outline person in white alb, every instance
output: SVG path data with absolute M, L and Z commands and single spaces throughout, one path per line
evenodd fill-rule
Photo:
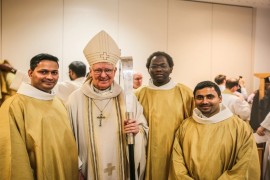
M 220 74 L 218 75 L 214 78 L 215 83 L 217 84 L 220 89 L 221 92 L 225 90 L 227 88 L 225 87 L 226 81 L 226 75 Z
M 262 180 L 269 180 L 270 178 L 270 140 L 269 138 L 266 142 L 263 158 L 263 165 Z M 270 112 L 269 112 L 263 121 L 260 125 L 256 132 L 259 136 L 265 136 L 267 134 L 268 138 L 270 134 Z
M 226 88 L 222 93 L 223 101 L 222 101 L 224 105 L 226 105 L 232 112 L 232 113 L 237 115 L 242 119 L 246 121 L 249 121 L 250 119 L 251 109 L 247 101 L 245 101 L 243 97 L 239 96 L 238 96 L 234 94 L 239 87 L 239 80 L 235 78 L 231 78 L 226 80 Z
M 81 87 L 85 80 L 86 70 L 86 66 L 83 62 L 79 61 L 73 61 L 69 66 L 69 75 L 70 81 L 65 81 L 57 83 L 54 89 L 55 92 L 58 98 L 59 98 L 65 103 L 66 103 L 70 94 L 77 89 Z
M 113 180 L 124 180 L 129 179 L 129 171 L 127 150 L 126 133 L 133 133 L 135 138 L 134 151 L 136 174 L 136 179 L 143 179 L 146 163 L 146 150 L 148 127 L 143 113 L 143 109 L 134 95 L 133 100 L 134 119 L 125 119 L 125 108 L 124 93 L 122 89 L 114 80 L 116 70 L 116 65 L 120 57 L 120 50 L 114 40 L 105 31 L 101 31 L 90 40 L 83 52 L 90 66 L 90 78 L 83 84 L 81 88 L 75 91 L 70 95 L 67 103 L 67 107 L 78 147 L 79 151 L 79 156 L 82 162 L 81 173 L 86 179 Z

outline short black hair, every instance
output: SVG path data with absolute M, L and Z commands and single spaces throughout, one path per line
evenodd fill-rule
M 52 55 L 44 53 L 41 53 L 33 57 L 32 58 L 30 61 L 30 69 L 33 71 L 41 61 L 46 60 L 53 61 L 57 63 L 57 64 L 59 68 L 58 60 L 59 62 L 58 58 Z
M 157 56 L 161 56 L 165 57 L 171 69 L 174 65 L 174 63 L 172 57 L 168 54 L 164 52 L 158 51 L 153 53 L 148 57 L 146 65 L 147 69 L 149 69 L 152 59 Z
M 199 90 L 200 90 L 207 87 L 211 88 L 213 87 L 217 93 L 219 97 L 221 97 L 221 93 L 220 89 L 217 84 L 211 81 L 203 81 L 199 83 L 198 83 L 195 88 L 193 92 L 194 97 L 195 97 L 196 91 Z
M 75 73 L 77 77 L 85 77 L 86 73 L 86 66 L 83 62 L 79 61 L 72 61 L 74 62 L 70 63 L 69 68 L 71 70 Z

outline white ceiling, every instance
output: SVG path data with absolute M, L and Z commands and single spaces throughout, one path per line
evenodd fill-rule
M 194 1 L 207 2 L 223 4 L 235 5 L 244 6 L 259 8 L 270 8 L 270 0 L 192 0 Z

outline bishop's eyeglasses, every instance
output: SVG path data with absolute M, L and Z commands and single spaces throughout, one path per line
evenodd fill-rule
M 107 74 L 107 75 L 111 75 L 113 73 L 114 69 L 110 69 L 106 68 L 104 69 L 93 69 L 94 74 L 97 75 L 101 75 L 102 73 L 103 72 Z

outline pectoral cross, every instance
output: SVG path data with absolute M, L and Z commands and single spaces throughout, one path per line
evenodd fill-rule
M 99 125 L 101 128 L 102 124 L 102 119 L 105 119 L 105 115 L 104 117 L 101 111 L 101 114 L 98 116 L 97 117 L 99 120 Z

